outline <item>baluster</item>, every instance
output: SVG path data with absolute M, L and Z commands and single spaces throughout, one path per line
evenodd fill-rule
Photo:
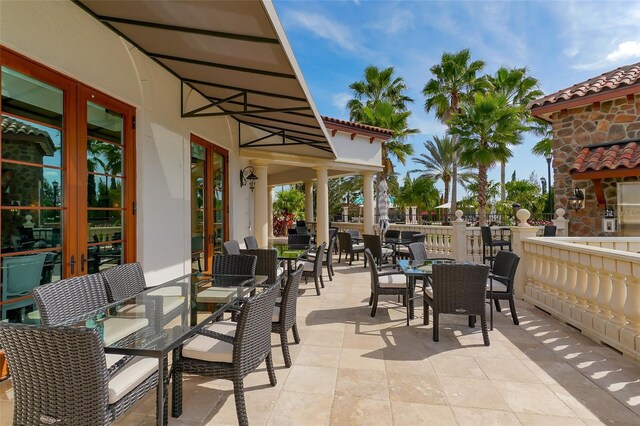
M 627 290 L 625 284 L 625 276 L 617 272 L 616 272 L 611 275 L 612 288 L 612 292 L 610 301 L 610 305 L 612 313 L 612 322 L 623 327 L 626 323 L 626 320 L 624 312 L 624 307 L 627 295 Z
M 567 279 L 567 271 L 568 267 L 566 259 L 561 256 L 558 263 L 558 272 L 556 282 L 556 287 L 558 291 L 559 297 L 564 300 L 568 299 L 567 298 L 566 287 L 565 287 Z
M 629 324 L 628 327 L 632 329 L 636 334 L 640 334 L 640 281 L 635 276 L 631 275 L 626 277 L 626 285 L 627 293 L 623 311 Z
M 594 313 L 598 313 L 599 309 L 597 301 L 597 297 L 599 289 L 599 281 L 598 270 L 592 264 L 586 268 L 587 280 L 587 286 L 585 294 L 585 298 L 588 303 L 588 312 Z
M 535 286 L 535 270 L 537 266 L 537 262 L 538 260 L 532 249 L 535 249 L 529 244 L 527 247 L 526 255 L 529 260 L 528 267 L 526 273 L 527 283 Z
M 599 280 L 599 287 L 597 296 L 596 300 L 599 308 L 600 309 L 599 316 L 607 320 L 611 318 L 611 314 L 610 301 L 612 293 L 612 289 L 611 276 L 609 272 L 602 269 L 598 270 Z
M 584 309 L 588 308 L 587 307 L 587 302 L 585 298 L 587 287 L 587 280 L 588 278 L 585 265 L 579 264 L 577 267 L 577 273 L 576 286 L 575 291 L 579 306 Z
M 555 295 L 559 294 L 559 290 L 557 286 L 558 266 L 558 257 L 554 256 L 553 251 L 550 258 L 549 273 L 549 281 L 550 289 L 551 293 Z
M 577 299 L 576 296 L 576 290 L 577 274 L 576 263 L 567 263 L 567 278 L 565 286 L 568 302 L 575 303 Z

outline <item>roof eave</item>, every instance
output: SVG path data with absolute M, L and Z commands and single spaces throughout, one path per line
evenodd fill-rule
M 561 100 L 556 102 L 530 108 L 532 116 L 546 119 L 543 115 L 552 113 L 567 109 L 574 108 L 597 102 L 602 102 L 621 97 L 631 94 L 640 93 L 640 82 L 632 85 L 605 91 L 567 100 Z

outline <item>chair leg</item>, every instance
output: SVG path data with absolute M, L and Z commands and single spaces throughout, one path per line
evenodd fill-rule
M 173 350 L 172 381 L 172 417 L 177 417 L 181 416 L 182 412 L 182 385 L 183 387 L 182 378 L 182 367 L 179 361 L 182 345 Z
M 338 262 L 339 264 L 341 261 L 342 250 L 339 250 L 338 255 L 339 255 Z
M 468 318 L 468 325 L 470 328 L 474 328 L 475 327 L 476 317 L 472 315 L 471 314 Z
M 374 294 L 372 291 L 371 293 L 368 304 L 370 306 L 372 306 L 374 295 Z
M 423 299 L 424 308 L 424 312 L 423 325 L 428 325 L 429 323 L 429 305 Z
M 317 276 L 314 276 L 314 279 L 317 296 L 321 294 L 320 291 L 319 281 Z
M 439 340 L 439 314 L 434 308 L 433 313 L 433 341 L 438 342 Z
M 299 344 L 301 340 L 298 331 L 297 324 L 294 323 L 292 327 L 293 334 L 295 343 L 298 344 Z
M 324 284 L 322 275 L 319 276 L 319 277 L 322 289 L 323 288 L 325 288 L 325 285 Z
M 376 293 L 377 294 L 372 294 L 373 301 L 371 313 L 371 317 L 375 317 L 376 312 L 377 308 L 378 300 L 378 294 Z
M 277 382 L 277 379 L 275 373 L 274 367 L 273 365 L 272 352 L 270 351 L 266 358 L 266 362 L 270 383 L 272 386 L 276 386 Z M 285 333 L 285 338 L 286 336 L 286 331 Z M 289 362 L 289 367 L 290 365 L 290 360 Z
M 352 263 L 354 259 L 354 257 L 353 253 L 351 253 L 349 261 L 349 266 L 352 266 Z
M 291 366 L 291 359 L 290 352 L 288 346 L 288 340 L 287 333 L 286 329 L 283 328 L 280 334 L 282 351 L 283 353 L 283 357 L 285 362 L 285 366 L 288 368 L 292 367 Z
M 509 300 L 509 304 L 513 322 L 515 325 L 519 325 L 519 319 L 518 319 L 515 307 L 515 301 L 513 295 L 511 295 Z
M 332 273 L 331 267 L 328 263 L 327 265 L 327 271 L 330 282 L 331 281 L 333 280 L 332 277 L 333 276 Z
M 481 322 L 481 326 L 484 344 L 485 346 L 489 346 L 490 344 L 488 333 L 486 317 L 486 314 L 480 316 Z
M 494 299 L 494 301 L 496 309 L 497 312 L 501 312 L 501 310 L 500 301 L 498 299 Z
M 243 380 L 241 378 L 237 378 L 233 380 L 234 390 L 235 403 L 238 422 L 240 426 L 248 426 L 249 424 L 246 409 L 244 394 Z

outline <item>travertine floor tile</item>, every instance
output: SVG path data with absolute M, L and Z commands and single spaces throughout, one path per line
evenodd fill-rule
M 328 425 L 332 407 L 333 399 L 333 395 L 323 395 L 293 392 L 289 392 L 285 390 L 281 392 L 275 404 L 267 423 L 268 425 L 281 426 L 285 425 L 296 426 L 311 425 L 315 426 Z
M 525 384 L 516 382 L 496 381 L 492 381 L 495 386 L 514 412 L 541 414 L 565 417 L 576 417 L 572 410 L 557 397 L 546 385 L 529 383 Z
M 337 368 L 340 362 L 341 350 L 339 347 L 323 346 L 303 345 L 299 352 L 298 356 L 296 360 L 296 365 L 301 365 Z
M 432 405 L 398 401 L 391 401 L 393 420 L 393 425 L 419 425 L 423 424 L 436 425 L 457 425 L 450 407 L 443 405 Z
M 492 426 L 508 426 L 520 424 L 513 412 L 488 409 L 461 407 L 452 406 L 451 409 L 459 425 L 464 426 L 468 425 L 471 426 L 481 425 Z
M 496 389 L 492 385 L 491 381 L 483 379 L 460 378 L 454 377 L 447 377 L 441 381 L 448 403 L 452 406 L 457 406 L 471 408 L 481 408 L 499 410 L 510 410 L 504 399 Z
M 330 424 L 335 425 L 363 425 L 367 426 L 381 424 L 391 424 L 392 420 L 391 409 L 389 401 L 384 401 L 377 399 L 365 399 L 349 396 L 337 394 L 334 399 L 330 419 Z
M 381 371 L 385 371 L 385 362 L 381 357 L 371 353 L 372 351 L 368 349 L 359 349 L 343 348 L 340 356 L 339 367 L 341 369 L 347 368 L 352 369 L 360 369 Z
M 425 375 L 418 372 L 412 375 L 404 374 L 388 374 L 389 391 L 390 399 L 394 401 L 398 401 L 422 403 L 434 405 L 446 405 L 447 403 L 444 393 L 440 384 L 434 375 Z
M 389 400 L 389 392 L 385 372 L 368 370 L 342 369 L 338 369 L 338 374 L 335 392 L 335 396 L 340 396 L 346 398 L 356 398 L 382 400 Z
M 291 392 L 301 392 L 328 395 L 333 395 L 336 382 L 337 368 L 321 367 L 293 365 L 284 386 L 284 390 Z

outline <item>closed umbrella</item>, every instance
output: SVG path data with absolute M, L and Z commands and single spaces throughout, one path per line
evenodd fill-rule
M 389 206 L 388 187 L 386 179 L 382 178 L 378 186 L 377 201 L 379 217 L 379 224 L 381 232 L 381 237 L 389 227 L 389 221 L 388 212 Z

